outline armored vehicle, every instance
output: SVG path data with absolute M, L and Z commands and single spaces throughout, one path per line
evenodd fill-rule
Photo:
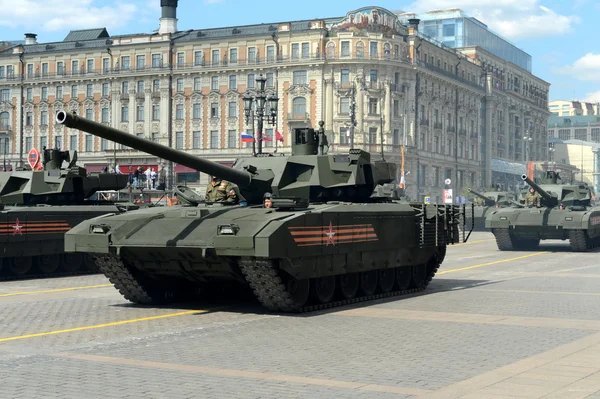
M 478 204 L 474 206 L 474 210 L 473 231 L 482 231 L 486 230 L 485 225 L 485 219 L 488 213 L 494 209 L 502 207 L 507 207 L 513 205 L 519 205 L 514 199 L 514 193 L 503 191 L 489 191 L 481 193 L 472 189 L 468 189 L 469 192 L 479 198 L 480 200 Z M 468 220 L 466 225 L 469 225 Z
M 514 250 L 533 249 L 537 248 L 541 240 L 553 239 L 568 240 L 573 251 L 587 251 L 597 247 L 600 243 L 600 208 L 591 207 L 591 195 L 590 188 L 585 183 L 573 184 L 559 184 L 560 175 L 553 171 L 547 171 L 544 179 L 538 184 L 523 174 L 521 178 L 541 196 L 541 200 L 537 206 L 524 206 L 520 208 L 502 208 L 493 210 L 487 217 L 485 222 L 486 228 L 490 228 L 495 236 L 499 250 Z
M 292 130 L 292 156 L 272 156 L 265 154 L 237 159 L 231 168 L 61 111 L 56 116 L 57 122 L 221 178 L 236 184 L 237 204 L 209 203 L 189 189 L 178 187 L 177 193 L 181 206 L 141 209 L 134 212 L 96 218 L 81 223 L 66 234 L 65 250 L 76 253 L 96 253 L 98 266 L 127 300 L 143 304 L 153 304 L 185 299 L 204 286 L 236 281 L 248 285 L 264 308 L 277 311 L 306 311 L 385 296 L 398 295 L 425 289 L 444 259 L 448 245 L 459 242 L 458 224 L 464 219 L 464 205 L 425 205 L 372 197 L 375 186 L 391 183 L 395 176 L 395 165 L 384 161 L 371 162 L 369 153 L 354 148 L 346 154 L 326 155 L 324 129 L 301 128 Z
M 117 213 L 134 207 L 102 201 L 87 201 L 97 190 L 121 189 L 127 185 L 127 176 L 111 174 L 88 175 L 84 168 L 76 166 L 77 157 L 76 152 L 62 151 L 55 149 L 43 149 L 42 158 L 43 170 L 17 170 L 10 172 L 0 172 L 0 240 L 3 244 L 3 250 L 0 256 L 0 279 L 12 279 L 66 275 L 93 271 L 97 269 L 90 255 L 82 253 L 64 253 L 64 233 L 84 220 L 108 213 Z

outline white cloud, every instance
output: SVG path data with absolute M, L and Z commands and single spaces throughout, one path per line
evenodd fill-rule
M 509 39 L 515 39 L 557 36 L 570 32 L 573 24 L 578 23 L 580 19 L 576 16 L 561 15 L 554 11 L 539 4 L 540 0 L 416 0 L 411 6 L 407 7 L 408 11 L 420 13 L 427 11 L 454 8 L 459 8 L 469 15 L 474 17 L 485 23 L 492 30 Z
M 600 102 L 600 91 L 595 91 L 597 92 L 587 93 L 585 100 L 584 98 L 585 103 L 586 102 L 590 102 L 595 103 Z
M 60 0 L 0 0 L 0 25 L 15 28 L 25 29 L 37 33 L 41 31 L 55 31 L 71 29 L 82 29 L 96 27 L 107 27 L 107 29 L 122 27 L 132 20 L 140 11 L 134 2 L 126 2 L 100 6 L 96 0 L 79 0 L 71 2 Z
M 576 79 L 584 81 L 600 81 L 600 54 L 588 53 L 582 57 L 575 61 L 573 64 L 558 68 L 555 69 L 555 72 L 571 76 Z
M 212 4 L 216 4 L 224 2 L 224 0 L 204 0 L 203 3 L 208 5 Z

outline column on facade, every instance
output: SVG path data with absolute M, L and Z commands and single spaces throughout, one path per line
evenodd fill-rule
M 334 104 L 333 93 L 333 79 L 326 79 L 325 82 L 326 86 L 325 107 L 326 111 L 325 113 L 326 117 L 325 122 L 325 131 L 333 131 Z
M 160 126 L 161 136 L 162 136 L 160 140 L 161 144 L 168 145 L 168 125 L 173 122 L 169 117 L 169 103 L 170 99 L 169 90 L 166 88 L 160 90 L 161 94 L 160 101 Z
M 387 134 L 391 132 L 391 122 L 392 114 L 391 105 L 392 101 L 391 96 L 391 83 L 388 79 L 385 83 L 385 100 L 384 133 Z
M 354 140 L 355 146 L 358 142 L 362 144 L 365 140 L 364 139 L 364 108 L 365 106 L 364 101 L 364 97 L 361 93 L 361 88 L 358 84 L 354 92 L 355 93 L 356 109 L 356 119 L 357 125 L 355 128 Z
M 144 136 L 148 139 L 152 139 L 151 127 L 152 125 L 152 90 L 148 88 L 145 90 L 145 94 L 144 107 L 145 105 L 144 114 L 145 121 L 144 126 Z

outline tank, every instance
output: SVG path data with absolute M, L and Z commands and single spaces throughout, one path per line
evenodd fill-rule
M 547 171 L 545 177 L 536 183 L 523 174 L 521 178 L 541 196 L 540 207 L 527 207 L 523 205 L 520 207 L 495 209 L 486 217 L 485 226 L 493 231 L 499 250 L 514 250 L 537 249 L 541 240 L 557 239 L 562 240 L 569 240 L 571 249 L 578 252 L 588 251 L 597 247 L 600 243 L 600 208 L 591 206 L 591 193 L 590 188 L 586 183 L 568 184 L 559 183 L 560 175 L 553 171 Z
M 127 176 L 110 174 L 88 175 L 86 169 L 76 166 L 77 153 L 43 148 L 42 159 L 43 170 L 17 170 L 10 172 L 0 172 L 0 239 L 3 244 L 3 250 L 0 256 L 0 279 L 17 279 L 38 277 L 60 276 L 99 271 L 90 255 L 83 253 L 64 253 L 64 235 L 66 231 L 85 220 L 105 214 L 121 213 L 136 208 L 125 204 L 117 204 L 104 201 L 88 201 L 87 199 L 99 190 L 116 190 L 125 187 L 127 183 Z
M 126 299 L 139 304 L 156 304 L 186 299 L 207 288 L 234 281 L 248 286 L 262 306 L 272 311 L 299 312 L 389 296 L 410 293 L 425 289 L 444 260 L 447 246 L 468 239 L 457 229 L 464 219 L 465 207 L 458 205 L 426 205 L 372 196 L 376 186 L 391 183 L 395 177 L 395 165 L 384 161 L 372 161 L 369 153 L 353 148 L 346 154 L 327 155 L 323 121 L 319 129 L 301 128 L 292 130 L 292 153 L 289 157 L 266 154 L 237 159 L 231 168 L 167 147 L 65 112 L 60 110 L 55 117 L 57 122 L 227 180 L 237 185 L 235 191 L 240 201 L 236 204 L 204 202 L 202 196 L 185 187 L 176 187 L 180 206 L 143 209 L 130 213 L 103 217 L 81 223 L 66 234 L 65 250 L 76 253 L 94 253 L 100 268 Z M 267 192 L 272 200 L 272 207 L 263 201 Z
M 488 191 L 481 193 L 469 188 L 468 191 L 479 199 L 474 207 L 473 214 L 474 214 L 473 223 L 473 231 L 485 231 L 485 218 L 491 211 L 497 208 L 515 205 L 520 206 L 515 200 L 515 197 L 513 193 L 505 191 Z M 470 223 L 467 220 L 467 225 Z

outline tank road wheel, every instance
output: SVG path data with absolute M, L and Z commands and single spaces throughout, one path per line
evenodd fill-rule
M 313 298 L 320 303 L 327 303 L 331 301 L 335 293 L 336 283 L 336 276 L 326 276 L 322 277 L 316 278 L 312 280 L 312 290 Z
M 428 269 L 427 264 L 422 264 L 418 265 L 411 266 L 412 272 L 412 280 L 410 288 L 421 288 L 427 282 L 428 272 L 427 274 Z
M 68 272 L 76 272 L 82 267 L 83 257 L 81 253 L 64 253 L 60 255 L 60 266 L 63 271 Z
M 58 268 L 60 263 L 60 258 L 58 254 L 52 254 L 50 255 L 45 255 L 37 256 L 35 259 L 36 268 L 42 273 L 47 274 L 51 274 L 55 272 Z
M 493 229 L 493 233 L 495 237 L 497 245 L 499 250 L 504 251 L 513 251 L 513 242 L 512 238 L 508 229 Z
M 583 252 L 587 251 L 590 247 L 589 242 L 589 238 L 584 230 L 572 230 L 569 234 L 570 245 L 573 251 L 579 252 Z
M 28 273 L 32 267 L 33 262 L 32 261 L 32 257 L 28 256 L 24 256 L 22 257 L 14 257 L 8 258 L 7 267 L 9 274 L 18 276 L 22 276 Z
M 360 292 L 364 295 L 370 296 L 374 294 L 377 288 L 378 284 L 378 270 L 371 270 L 373 271 L 360 272 Z
M 412 266 L 405 266 L 396 268 L 396 274 L 395 278 L 398 290 L 403 291 L 407 290 L 409 288 L 412 278 Z
M 394 286 L 395 280 L 395 268 L 387 268 L 385 269 L 380 269 L 379 271 L 378 282 L 379 288 L 382 293 L 386 293 L 391 292 Z
M 289 294 L 292 301 L 296 306 L 301 307 L 305 305 L 308 300 L 310 292 L 310 280 L 306 279 L 298 280 L 292 277 L 289 277 L 286 283 L 286 290 Z
M 337 284 L 340 295 L 345 299 L 351 299 L 355 297 L 358 291 L 360 282 L 360 277 L 359 273 L 349 273 L 349 274 L 338 275 L 338 284 Z

